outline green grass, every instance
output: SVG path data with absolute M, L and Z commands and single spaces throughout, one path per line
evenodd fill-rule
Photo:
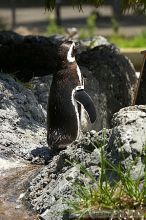
M 77 215 L 79 219 L 84 219 L 85 216 L 96 216 L 96 220 L 97 219 L 102 216 L 107 217 L 111 217 L 120 219 L 123 218 L 129 219 L 133 214 L 134 219 L 144 219 L 146 216 L 146 146 L 144 150 L 144 155 L 145 173 L 143 181 L 141 181 L 141 173 L 140 171 L 139 176 L 135 181 L 131 175 L 131 165 L 129 165 L 129 169 L 125 172 L 120 165 L 114 165 L 108 160 L 104 154 L 104 150 L 101 146 L 100 156 L 100 160 L 101 168 L 99 178 L 100 179 L 96 180 L 91 172 L 86 169 L 87 168 L 80 163 L 80 167 L 81 172 L 85 174 L 85 176 L 91 180 L 93 184 L 82 184 L 78 182 L 74 183 L 73 190 L 75 195 L 75 199 L 71 201 L 67 201 L 69 208 L 69 213 Z M 107 168 L 109 172 L 109 170 L 118 176 L 118 181 L 111 182 L 107 177 Z M 75 164 L 71 165 L 75 166 Z
M 138 35 L 134 37 L 128 38 L 118 35 L 113 35 L 109 37 L 108 38 L 108 39 L 110 43 L 114 43 L 117 47 L 122 48 L 146 48 L 146 30 L 142 32 Z

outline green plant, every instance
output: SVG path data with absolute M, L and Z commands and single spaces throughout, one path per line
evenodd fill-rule
M 117 35 L 119 31 L 119 23 L 117 19 L 115 18 L 117 17 L 112 17 L 111 20 L 112 28 L 115 35 Z
M 94 31 L 94 30 L 96 27 L 96 14 L 90 14 L 92 15 L 88 16 L 87 21 L 86 20 L 87 27 L 90 31 Z
M 64 28 L 57 25 L 55 19 L 53 17 L 49 17 L 49 23 L 47 29 L 47 33 L 45 34 L 49 35 L 60 34 L 65 34 L 65 29 Z
M 108 38 L 109 42 L 112 43 L 116 44 L 118 47 L 123 48 L 145 48 L 146 46 L 146 30 L 144 31 L 142 31 L 139 35 L 132 37 L 127 38 L 119 35 L 115 34 L 109 37 Z
M 84 165 L 80 164 L 80 171 L 88 178 L 93 182 L 92 186 L 86 183 L 82 184 L 80 182 L 76 182 L 73 188 L 75 195 L 75 200 L 71 201 L 67 201 L 69 208 L 69 212 L 77 215 L 79 219 L 84 219 L 85 215 L 87 217 L 93 216 L 97 219 L 101 217 L 121 219 L 123 218 L 129 219 L 132 214 L 134 219 L 144 219 L 146 212 L 146 148 L 145 146 L 144 153 L 145 175 L 142 183 L 140 176 L 140 173 L 138 178 L 134 181 L 130 173 L 131 169 L 131 164 L 126 172 L 122 169 L 121 165 L 113 165 L 106 157 L 104 153 L 104 149 L 105 148 L 101 147 L 100 154 L 100 160 L 101 168 L 99 178 L 100 179 L 96 180 L 92 173 L 86 169 Z M 107 170 L 114 172 L 119 178 L 119 180 L 112 183 L 107 177 Z M 71 163 L 74 167 L 75 163 Z M 76 165 L 79 165 L 77 162 Z
M 79 38 L 82 39 L 89 38 L 93 37 L 96 33 L 96 21 L 97 17 L 96 14 L 92 14 L 89 16 L 88 17 L 86 21 L 86 25 L 85 27 L 80 29 L 79 34 Z

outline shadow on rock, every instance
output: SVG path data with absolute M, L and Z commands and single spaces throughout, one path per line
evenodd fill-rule
M 47 165 L 48 164 L 50 160 L 53 156 L 52 150 L 47 147 L 37 147 L 37 148 L 32 150 L 31 153 L 31 154 L 33 158 L 32 162 L 34 163 L 39 162 L 39 164 L 42 160 L 43 164 Z

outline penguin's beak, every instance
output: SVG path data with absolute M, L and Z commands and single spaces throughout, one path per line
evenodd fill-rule
M 75 93 L 75 98 L 77 101 L 78 102 L 83 105 L 89 116 L 91 123 L 93 123 L 96 119 L 96 112 L 93 101 L 92 100 L 90 96 L 83 90 L 77 90 Z

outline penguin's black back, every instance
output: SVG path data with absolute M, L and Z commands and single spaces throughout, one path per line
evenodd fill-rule
M 73 93 L 74 85 L 73 85 L 71 80 L 67 78 L 72 75 L 68 73 L 69 69 L 66 69 L 68 70 L 62 70 L 58 72 L 58 76 L 54 76 L 53 79 L 50 90 L 50 93 L 48 103 L 47 117 L 48 133 L 47 137 L 48 143 L 49 146 L 53 147 L 53 145 L 61 146 L 70 144 L 71 143 L 77 138 L 78 132 L 78 119 L 77 112 L 75 108 L 74 98 L 73 97 Z M 68 77 L 64 77 L 64 71 L 66 71 L 66 74 Z

